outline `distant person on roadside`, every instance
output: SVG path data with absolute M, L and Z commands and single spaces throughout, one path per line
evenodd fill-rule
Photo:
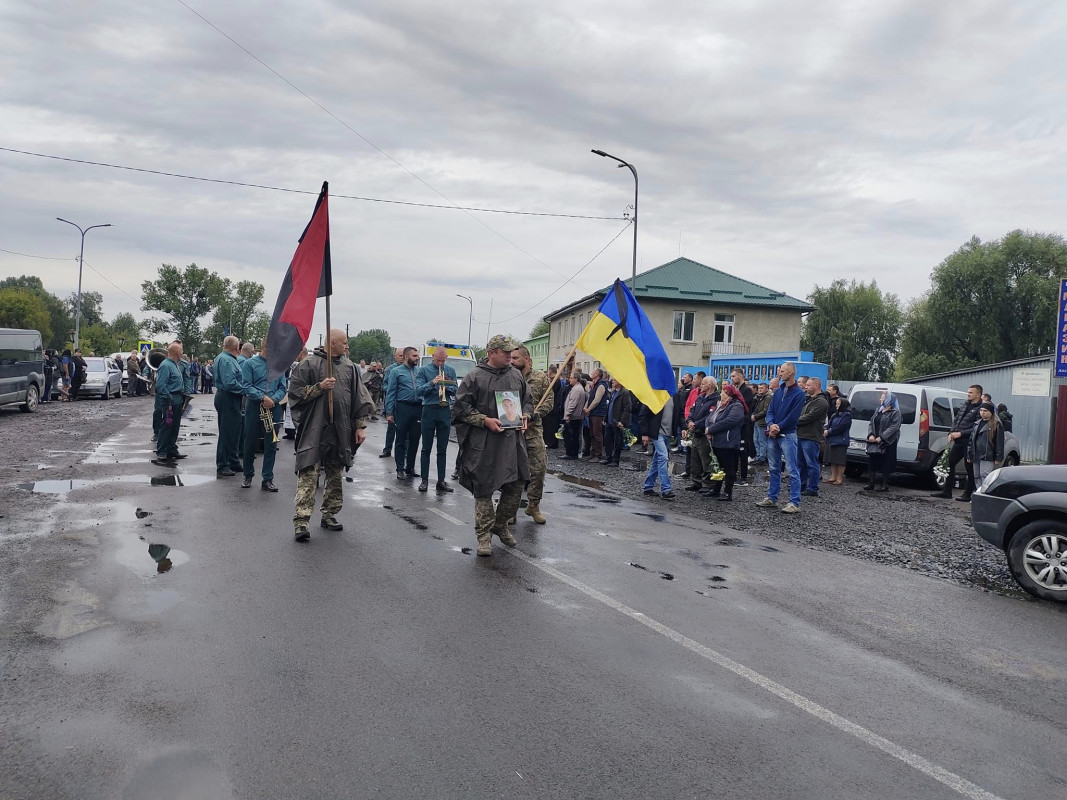
M 556 436 L 560 423 L 560 415 L 559 396 L 562 388 L 561 381 L 557 380 L 558 369 L 556 365 L 550 365 L 547 374 L 553 397 L 545 402 L 550 405 L 550 410 L 544 417 L 542 421 L 542 435 L 546 449 L 558 449 L 558 440 Z
M 992 470 L 1001 467 L 1004 459 L 1004 427 L 997 416 L 995 407 L 989 402 L 985 402 L 980 405 L 979 413 L 980 417 L 973 427 L 967 453 L 967 462 L 972 464 L 972 469 L 977 482 L 983 480 Z
M 780 509 L 784 513 L 794 514 L 800 511 L 801 485 L 798 463 L 797 424 L 804 407 L 806 395 L 796 382 L 796 367 L 790 362 L 785 362 L 778 368 L 780 386 L 774 393 L 767 410 L 767 453 L 769 472 L 768 495 L 755 505 L 766 508 L 777 508 L 781 482 L 783 459 L 789 478 L 789 501 Z
M 838 397 L 836 401 L 836 412 L 832 415 L 824 433 L 827 443 L 829 464 L 831 473 L 826 482 L 838 486 L 842 485 L 847 461 L 847 452 L 850 441 L 850 432 L 852 420 L 849 401 L 844 397 Z
M 731 372 L 730 381 L 738 391 L 744 401 L 746 409 L 745 418 L 741 430 L 742 442 L 738 457 L 738 480 L 735 486 L 748 486 L 748 471 L 749 459 L 755 457 L 756 453 L 754 439 L 754 425 L 750 418 L 752 410 L 755 404 L 756 391 L 752 384 L 747 381 L 743 370 L 735 367 Z
M 697 371 L 693 377 L 693 385 L 687 398 L 683 411 L 681 436 L 688 438 L 688 421 L 697 400 L 703 392 L 704 381 L 710 379 L 713 385 L 713 390 L 715 397 L 714 404 L 718 404 L 719 390 L 718 382 L 714 377 L 708 376 L 702 371 Z M 679 476 L 684 479 L 692 477 L 692 444 L 690 439 L 690 446 L 684 448 L 685 458 L 684 470 Z
M 706 433 L 706 426 L 709 416 L 719 401 L 714 378 L 705 378 L 700 382 L 700 393 L 692 407 L 685 423 L 689 438 L 690 470 L 691 483 L 684 488 L 689 491 L 697 491 L 711 488 L 710 479 L 712 462 L 711 453 L 711 442 Z
M 1005 403 L 1001 403 L 996 406 L 997 412 L 997 416 L 1001 425 L 1006 432 L 1012 432 L 1012 424 L 1013 416 L 1009 411 Z
M 641 430 L 642 440 L 646 446 L 651 444 L 653 448 L 653 456 L 642 488 L 644 496 L 652 496 L 656 494 L 655 487 L 658 479 L 660 490 L 660 498 L 671 501 L 676 497 L 671 488 L 671 483 L 668 469 L 670 437 L 673 423 L 675 398 L 671 397 L 658 413 L 654 414 L 645 406 L 641 421 Z
M 54 377 L 54 351 L 51 349 L 45 349 L 43 356 L 43 360 L 44 380 L 45 382 L 43 394 L 39 400 L 40 403 L 46 403 L 51 401 L 51 393 Z
M 828 402 L 822 391 L 821 380 L 816 377 L 809 377 L 804 390 L 807 396 L 798 423 L 797 432 L 802 490 L 802 495 L 817 496 L 821 474 L 821 450 L 824 439 L 823 431 L 826 423 Z
M 737 473 L 737 467 L 742 445 L 742 431 L 747 413 L 747 407 L 739 390 L 731 383 L 724 383 L 720 396 L 719 404 L 709 416 L 706 425 L 706 431 L 711 440 L 712 449 L 720 467 L 724 474 L 724 481 L 720 487 L 712 487 L 709 495 L 721 501 L 731 501 Z
M 685 415 L 684 410 L 690 394 L 694 387 L 692 374 L 688 373 L 681 377 L 674 397 L 673 410 L 673 423 L 672 434 L 675 443 L 670 452 L 680 452 L 681 433 L 684 426 Z
M 608 401 L 608 412 L 605 420 L 604 437 L 605 455 L 600 464 L 610 466 L 619 466 L 625 438 L 624 433 L 629 427 L 631 423 L 631 393 L 621 385 L 617 379 L 611 378 L 611 391 Z
M 587 394 L 581 383 L 581 374 L 576 370 L 569 375 L 569 387 L 565 398 L 563 411 L 565 455 L 560 458 L 567 460 L 573 460 L 578 458 L 582 442 L 582 428 L 584 420 L 584 410 Z
M 991 395 L 987 393 L 983 393 L 981 396 L 981 403 L 987 403 L 991 404 L 993 403 Z
M 200 379 L 202 371 L 202 366 L 196 356 L 192 356 L 188 369 L 189 375 L 191 381 L 189 394 L 195 394 L 200 392 Z
M 182 345 L 178 342 L 174 342 L 167 348 L 167 357 L 160 362 L 155 383 L 156 396 L 155 400 L 154 417 L 158 417 L 159 425 L 156 441 L 156 457 L 150 461 L 158 466 L 175 467 L 178 459 L 185 458 L 179 452 L 177 445 L 185 387 L 184 379 L 178 365 L 182 356 Z
M 967 395 L 967 401 L 956 413 L 951 431 L 948 435 L 951 446 L 948 458 L 948 476 L 944 489 L 931 495 L 935 497 L 951 498 L 956 466 L 961 460 L 965 461 L 967 480 L 964 492 L 957 500 L 967 502 L 975 488 L 975 483 L 972 464 L 965 460 L 971 432 L 979 417 L 980 399 L 983 392 L 981 386 L 976 384 L 969 387 Z
M 897 443 L 899 439 L 902 418 L 898 402 L 894 394 L 888 390 L 883 392 L 878 406 L 869 424 L 866 449 L 868 456 L 868 481 L 863 489 L 884 492 L 888 490 L 888 482 L 890 474 L 896 466 L 897 454 Z M 876 473 L 881 475 L 880 486 L 875 487 Z
M 603 459 L 604 451 L 604 424 L 607 413 L 608 399 L 610 392 L 609 385 L 601 369 L 597 368 L 593 370 L 585 408 L 585 413 L 589 420 L 590 438 L 589 457 L 598 461 Z
M 772 397 L 769 383 L 761 383 L 757 388 L 757 393 L 750 416 L 753 426 L 756 456 L 751 464 L 767 464 L 767 448 L 766 419 L 767 409 Z
M 801 388 L 803 391 L 806 387 L 807 381 L 809 380 L 808 376 L 801 375 L 796 377 L 796 382 Z
M 87 377 L 87 364 L 82 356 L 82 350 L 79 348 L 74 350 L 71 360 L 73 370 L 71 375 L 70 392 L 69 399 L 73 400 L 77 400 L 80 389 Z

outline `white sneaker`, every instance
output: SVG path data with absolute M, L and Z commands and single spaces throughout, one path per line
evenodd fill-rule
M 800 508 L 791 502 L 789 502 L 781 509 L 782 513 L 795 514 L 800 512 Z
M 768 497 L 755 503 L 756 506 L 766 508 L 777 508 L 777 503 L 773 500 Z
M 739 481 L 734 484 L 735 487 L 747 487 L 751 484 L 745 481 Z

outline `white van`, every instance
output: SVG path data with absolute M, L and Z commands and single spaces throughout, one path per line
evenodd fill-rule
M 877 409 L 882 392 L 891 390 L 898 399 L 902 418 L 900 438 L 897 447 L 897 471 L 926 476 L 931 486 L 942 488 L 947 477 L 936 470 L 942 453 L 949 445 L 948 434 L 951 430 L 956 412 L 966 403 L 966 393 L 945 388 L 920 385 L 919 384 L 886 383 L 857 383 L 848 396 L 852 418 L 851 439 L 847 454 L 847 471 L 854 475 L 862 474 L 867 466 L 866 441 L 869 423 Z M 1013 434 L 1005 432 L 1005 466 L 1017 465 L 1020 460 L 1019 442 Z M 966 471 L 962 459 L 957 468 L 958 474 Z

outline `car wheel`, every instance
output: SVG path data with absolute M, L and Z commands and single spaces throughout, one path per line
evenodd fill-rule
M 109 400 L 111 396 L 110 383 L 106 383 L 102 397 L 103 400 Z
M 37 385 L 30 384 L 27 390 L 27 395 L 26 402 L 19 406 L 21 412 L 30 413 L 36 411 L 39 403 L 39 397 Z
M 1024 590 L 1039 598 L 1052 601 L 1067 602 L 1067 523 L 1056 520 L 1046 519 L 1031 522 L 1019 529 L 1012 538 L 1007 550 L 1008 567 L 1015 579 Z
M 1010 452 L 1005 458 L 1003 464 L 1004 467 L 1018 466 L 1020 462 L 1020 458 L 1018 454 L 1014 452 Z
M 845 474 L 847 477 L 856 478 L 862 477 L 866 471 L 864 467 L 858 464 L 846 464 L 845 469 Z

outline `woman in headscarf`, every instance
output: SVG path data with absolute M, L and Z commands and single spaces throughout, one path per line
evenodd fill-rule
M 866 490 L 887 491 L 889 476 L 896 464 L 897 456 L 897 443 L 900 435 L 901 419 L 899 403 L 891 391 L 887 390 L 882 394 L 879 406 L 869 424 L 867 443 L 867 450 L 869 462 Z M 875 473 L 881 474 L 881 484 L 875 489 Z
M 724 481 L 721 491 L 713 490 L 709 496 L 716 497 L 721 501 L 732 501 L 732 492 L 736 478 L 740 448 L 742 447 L 742 426 L 747 415 L 748 409 L 740 392 L 732 383 L 724 382 L 720 397 L 720 403 L 708 417 L 705 426 L 706 435 L 711 438 L 712 448 L 720 467 L 724 473 Z
M 1004 456 L 1004 426 L 998 417 L 995 406 L 990 402 L 982 402 L 979 411 L 979 419 L 973 427 L 966 455 L 967 462 L 974 464 L 973 470 L 976 482 L 980 483 L 992 470 L 1001 466 Z

